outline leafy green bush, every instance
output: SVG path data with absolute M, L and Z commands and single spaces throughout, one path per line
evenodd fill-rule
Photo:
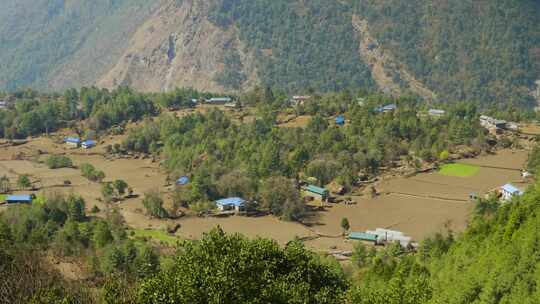
M 49 168 L 50 169 L 69 168 L 73 167 L 73 165 L 72 161 L 68 156 L 58 155 L 51 155 L 46 159 L 46 163 Z
M 338 265 L 323 263 L 320 257 L 304 248 L 300 243 L 292 242 L 283 248 L 274 241 L 263 239 L 250 240 L 239 235 L 228 235 L 215 229 L 196 242 L 185 242 L 179 251 L 172 269 L 160 272 L 155 276 L 143 281 L 137 291 L 139 303 L 222 303 L 224 299 L 230 303 L 342 303 L 342 296 L 347 287 L 345 277 Z
M 143 200 L 143 205 L 150 216 L 158 218 L 166 218 L 168 217 L 168 213 L 163 207 L 163 201 L 161 197 L 158 192 L 154 191 L 149 192 L 145 193 L 145 196 Z

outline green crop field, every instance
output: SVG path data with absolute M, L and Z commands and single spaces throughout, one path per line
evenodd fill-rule
M 0 203 L 4 202 L 6 198 L 7 195 L 0 194 Z
M 454 163 L 452 164 L 447 164 L 442 166 L 439 172 L 439 174 L 446 176 L 465 177 L 470 177 L 475 175 L 479 172 L 480 168 L 480 167 L 472 165 L 465 164 L 459 163 Z
M 168 234 L 164 231 L 158 230 L 136 229 L 132 230 L 133 231 L 135 237 L 142 237 L 149 238 L 166 243 L 170 245 L 173 245 L 180 240 L 176 237 Z

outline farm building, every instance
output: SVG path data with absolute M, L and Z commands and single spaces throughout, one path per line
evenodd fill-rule
M 345 125 L 346 121 L 344 116 L 342 115 L 338 115 L 340 116 L 337 116 L 335 120 L 336 124 L 336 125 L 341 126 Z
M 311 96 L 293 96 L 291 100 L 290 99 L 290 104 L 293 106 L 304 105 L 305 103 L 306 102 L 312 98 Z
M 500 189 L 500 192 L 502 196 L 502 200 L 507 201 L 512 199 L 513 197 L 520 196 L 523 194 L 523 191 L 519 189 L 511 184 L 505 184 L 507 185 L 503 185 Z
M 379 237 L 375 234 L 359 232 L 351 232 L 347 237 L 347 239 L 352 240 L 356 240 L 373 242 L 376 243 L 378 238 Z
M 68 137 L 64 139 L 64 143 L 68 146 L 73 147 L 79 147 L 79 146 L 81 143 L 81 139 L 77 137 Z
M 390 104 L 380 107 L 376 108 L 375 111 L 377 113 L 386 113 L 395 111 L 397 109 L 397 105 L 395 104 Z
M 311 195 L 312 195 L 321 200 L 324 200 L 328 199 L 329 195 L 329 191 L 326 189 L 313 185 L 308 185 L 305 189 L 305 191 Z
M 32 203 L 32 202 L 35 197 L 34 195 L 10 195 L 6 197 L 5 202 L 8 204 L 28 204 Z
M 380 242 L 386 242 L 388 243 L 399 242 L 402 247 L 407 247 L 412 244 L 412 238 L 405 235 L 401 232 L 387 229 L 379 228 L 377 228 L 373 231 L 366 231 L 367 234 L 372 234 L 377 236 L 377 241 Z
M 176 185 L 179 186 L 183 186 L 188 184 L 190 180 L 189 179 L 187 176 L 183 176 L 179 178 L 178 178 L 176 182 Z
M 86 140 L 81 143 L 81 147 L 84 149 L 90 149 L 96 146 L 97 145 L 96 141 L 92 140 Z
M 517 131 L 515 132 L 519 131 L 519 125 L 517 123 L 513 122 L 508 122 L 506 126 L 507 129 L 511 131 Z
M 207 103 L 216 104 L 223 104 L 230 103 L 232 102 L 232 98 L 228 97 L 215 97 L 208 100 L 207 99 Z
M 228 104 L 227 102 L 224 106 L 224 107 L 229 108 L 235 108 L 237 107 L 237 103 L 233 102 L 229 102 Z
M 499 120 L 492 117 L 490 117 L 484 115 L 480 116 L 480 123 L 482 127 L 489 129 L 495 128 L 496 129 L 505 129 L 507 124 L 508 123 L 504 120 Z
M 234 198 L 229 198 L 223 199 L 216 201 L 216 205 L 219 210 L 222 211 L 234 211 L 238 212 L 246 210 L 245 209 L 246 202 L 244 199 L 236 197 L 232 197 Z
M 429 110 L 428 111 L 428 115 L 432 117 L 439 117 L 444 116 L 446 112 L 444 110 L 436 109 L 431 109 Z

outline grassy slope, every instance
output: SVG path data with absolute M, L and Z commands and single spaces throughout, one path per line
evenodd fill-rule
M 457 163 L 453 163 L 455 164 L 447 164 L 442 166 L 440 172 L 439 170 L 439 174 L 447 176 L 464 177 L 470 177 L 475 175 L 479 172 L 480 168 L 480 167 L 472 165 Z
M 179 240 L 179 238 L 170 235 L 163 231 L 159 230 L 137 229 L 133 230 L 135 238 L 136 237 L 149 238 L 158 241 L 163 242 L 167 244 L 172 245 L 176 244 Z

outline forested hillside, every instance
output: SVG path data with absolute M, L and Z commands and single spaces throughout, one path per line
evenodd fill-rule
M 231 91 L 252 88 L 256 85 L 278 87 L 293 93 L 309 91 L 333 91 L 346 88 L 387 89 L 389 84 L 401 94 L 420 86 L 435 94 L 440 101 L 464 100 L 485 103 L 509 103 L 533 105 L 535 101 L 531 94 L 540 75 L 540 4 L 536 1 L 466 1 L 452 0 L 440 2 L 421 0 L 359 0 L 337 1 L 234 0 L 94 1 L 28 1 L 0 0 L 0 89 L 14 89 L 23 86 L 32 86 L 52 90 L 98 83 L 107 87 L 130 85 L 145 91 L 171 90 L 176 86 L 193 86 L 197 89 Z M 366 32 L 355 27 L 355 19 L 366 23 Z
M 79 87 L 84 84 L 91 84 L 116 60 L 126 41 L 140 22 L 146 18 L 159 1 L 127 0 L 101 0 L 91 1 L 77 0 L 73 1 L 55 0 L 0 0 L 0 88 L 10 90 L 24 86 L 29 86 L 49 89 L 56 88 Z
M 442 100 L 469 100 L 525 103 L 526 99 L 531 102 L 530 89 L 540 77 L 540 1 L 515 1 L 511 0 L 495 1 L 464 1 L 460 0 L 440 1 L 415 0 L 411 1 L 393 0 L 378 1 L 368 0 L 355 0 L 355 12 L 367 19 L 370 31 L 378 40 L 385 49 L 391 51 L 416 77 L 430 88 L 438 92 Z

